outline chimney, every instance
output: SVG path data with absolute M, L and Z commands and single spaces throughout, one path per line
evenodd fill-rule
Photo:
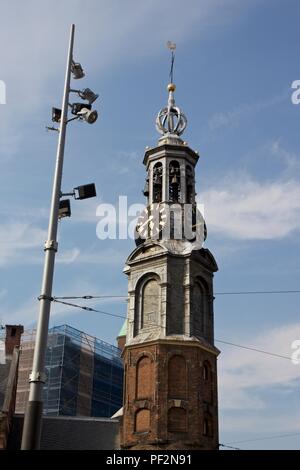
M 5 343 L 5 353 L 6 357 L 12 355 L 15 346 L 20 346 L 21 338 L 21 336 L 24 331 L 24 327 L 21 325 L 6 325 L 5 328 L 6 328 Z

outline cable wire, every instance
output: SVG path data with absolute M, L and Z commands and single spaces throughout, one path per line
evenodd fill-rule
M 222 292 L 217 292 L 213 294 L 215 295 L 248 295 L 267 294 L 283 294 L 300 293 L 300 290 L 272 290 L 270 291 L 250 291 Z
M 283 438 L 296 436 L 300 435 L 300 431 L 296 433 L 285 434 L 279 435 L 267 436 L 260 438 L 249 439 L 245 440 L 231 442 L 228 444 L 235 444 L 251 442 L 258 441 L 275 439 L 279 438 Z
M 126 319 L 126 317 L 124 316 L 119 315 L 110 313 L 105 311 L 98 310 L 90 307 L 84 306 L 79 305 L 59 300 L 55 297 L 53 297 L 53 301 L 61 304 L 78 308 L 80 308 L 87 311 L 99 313 L 114 317 L 123 318 L 121 319 Z
M 229 445 L 223 444 L 221 444 L 220 442 L 219 447 L 229 448 L 227 449 L 236 450 L 243 450 L 237 447 L 234 447 Z
M 71 296 L 55 297 L 55 299 L 63 299 L 67 300 L 76 299 L 83 299 L 88 300 L 93 299 L 97 299 L 116 298 L 126 298 L 129 296 L 119 295 L 105 295 L 95 296 L 89 295 L 86 295 L 82 296 Z
M 59 300 L 58 299 L 57 297 L 53 297 L 54 302 L 73 307 L 82 309 L 86 311 L 95 312 L 114 317 L 121 318 L 125 321 L 127 317 L 123 315 L 114 314 L 112 313 L 96 309 L 89 307 L 76 304 Z M 215 341 L 221 343 L 240 348 L 256 352 L 270 356 L 291 360 L 290 357 L 267 351 L 252 347 L 242 345 L 231 342 L 216 339 Z
M 238 291 L 220 292 L 216 292 L 212 295 L 216 296 L 219 295 L 259 295 L 282 294 L 289 294 L 300 293 L 300 290 L 272 290 L 268 291 Z M 92 299 L 96 299 L 119 298 L 128 298 L 128 295 L 98 295 L 92 296 L 94 295 L 86 295 L 82 296 L 74 296 L 54 297 L 57 299 L 84 299 L 88 300 Z M 205 294 L 203 295 L 211 296 L 212 294 Z M 150 296 L 152 295 L 147 295 Z
M 286 359 L 291 360 L 291 358 L 287 356 L 282 355 L 275 353 L 273 353 L 263 350 L 252 347 L 245 346 L 238 344 L 221 340 L 216 339 L 215 341 L 221 343 L 237 347 L 244 349 L 253 351 L 261 353 L 268 355 Z

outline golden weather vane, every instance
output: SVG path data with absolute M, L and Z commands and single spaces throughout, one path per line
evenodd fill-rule
M 168 49 L 170 49 L 171 53 L 171 64 L 169 78 L 170 76 L 170 83 L 173 83 L 174 64 L 175 56 L 176 44 L 170 41 L 168 41 L 166 45 L 167 45 Z

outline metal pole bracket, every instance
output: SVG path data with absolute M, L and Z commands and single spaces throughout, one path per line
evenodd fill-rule
M 44 245 L 44 251 L 51 250 L 55 251 L 56 253 L 58 249 L 58 243 L 56 241 L 52 240 L 47 240 Z
M 38 382 L 45 383 L 47 377 L 45 373 L 41 372 L 37 371 L 39 372 L 32 372 L 29 377 L 29 382 Z

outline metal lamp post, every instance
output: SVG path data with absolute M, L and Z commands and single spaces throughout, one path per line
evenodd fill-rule
M 30 384 L 29 399 L 25 413 L 21 449 L 24 450 L 37 450 L 40 446 L 41 429 L 43 405 L 42 398 L 43 387 L 46 377 L 44 372 L 48 333 L 50 310 L 52 298 L 52 290 L 54 270 L 55 255 L 57 251 L 57 235 L 61 189 L 62 176 L 66 131 L 68 120 L 68 112 L 70 88 L 70 83 L 72 67 L 80 65 L 73 62 L 73 50 L 75 26 L 73 23 L 71 27 L 65 79 L 60 123 L 58 144 L 52 194 L 48 231 L 48 238 L 44 245 L 45 257 L 41 294 L 39 298 L 40 304 L 39 318 L 37 328 L 32 370 L 29 380 Z M 84 75 L 81 68 L 81 75 L 73 78 L 80 78 Z M 82 115 L 77 117 L 82 120 Z

